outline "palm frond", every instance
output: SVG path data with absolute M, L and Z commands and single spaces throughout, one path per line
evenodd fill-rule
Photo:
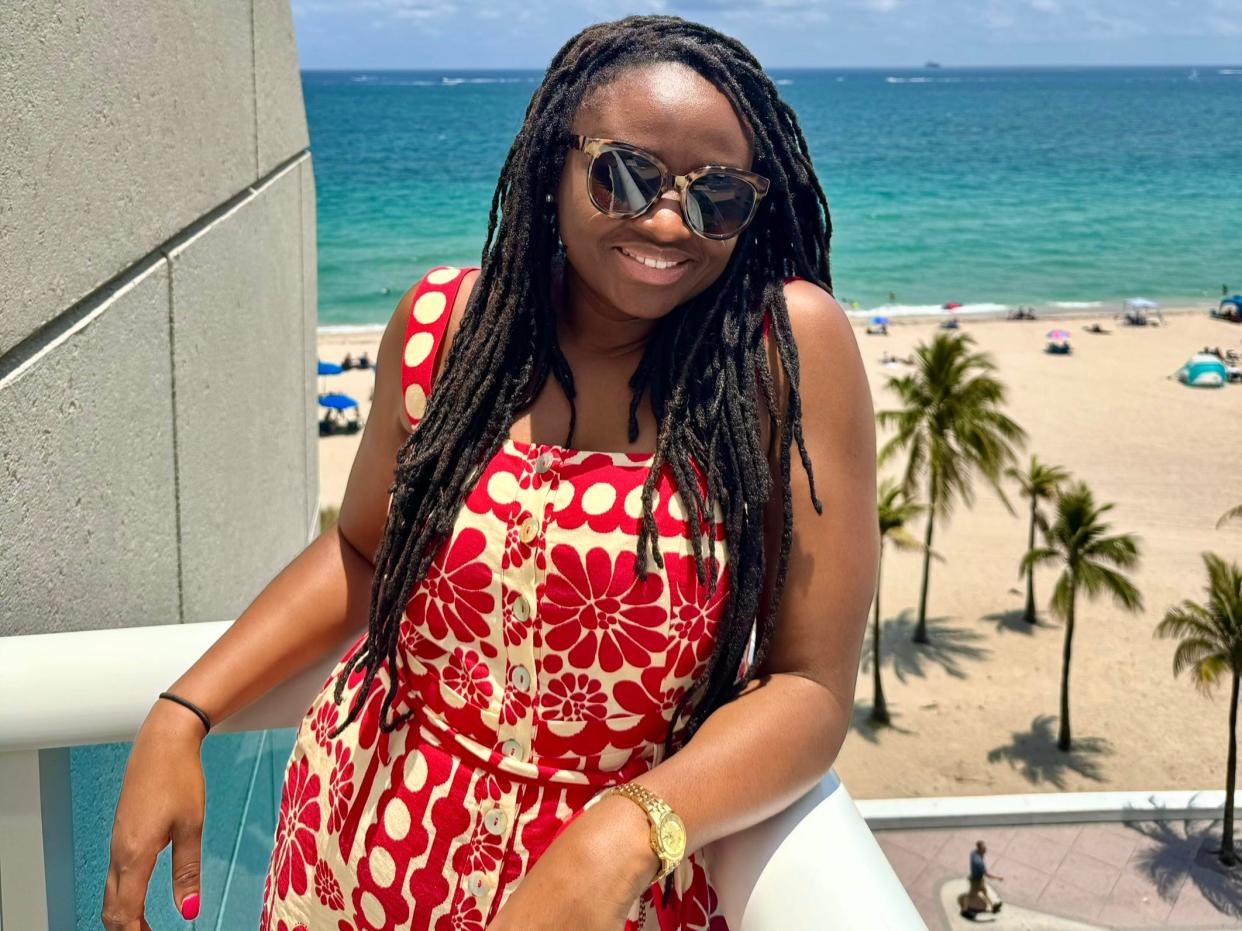
M 1166 612 L 1154 631 L 1156 637 L 1179 639 L 1173 658 L 1173 671 L 1175 676 L 1190 669 L 1193 683 L 1202 691 L 1208 691 L 1228 674 L 1235 675 L 1242 673 L 1242 569 L 1212 553 L 1203 553 L 1202 557 L 1208 574 L 1207 602 L 1186 599 Z
M 1236 519 L 1242 519 L 1242 505 L 1239 505 L 1226 511 L 1219 519 L 1216 525 L 1217 529 L 1221 528 L 1227 523 Z

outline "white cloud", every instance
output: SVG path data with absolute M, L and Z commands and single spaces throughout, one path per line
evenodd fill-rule
M 365 0 L 366 7 L 388 13 L 400 19 L 425 20 L 441 19 L 455 15 L 458 10 L 457 4 L 446 0 Z

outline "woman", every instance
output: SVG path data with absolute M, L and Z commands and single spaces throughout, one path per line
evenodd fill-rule
M 205 726 L 234 712 L 368 622 L 368 630 L 340 662 L 303 721 L 287 772 L 262 921 L 272 931 L 393 929 L 638 931 L 723 928 L 701 846 L 780 811 L 826 774 L 849 726 L 858 654 L 876 568 L 873 416 L 852 330 L 828 290 L 828 211 L 795 116 L 751 55 L 732 38 L 673 17 L 634 17 L 585 29 L 559 51 L 531 102 L 496 189 L 481 270 L 434 269 L 400 301 L 382 339 L 375 399 L 336 526 L 313 542 L 153 709 L 135 744 L 118 809 L 104 917 L 109 929 L 137 928 L 154 855 L 171 838 L 175 900 L 186 915 L 197 911 L 203 786 L 197 751 Z M 800 358 L 813 361 L 813 378 L 800 379 Z

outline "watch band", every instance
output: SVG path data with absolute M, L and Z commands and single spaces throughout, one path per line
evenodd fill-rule
M 651 829 L 650 843 L 653 851 L 660 860 L 661 865 L 652 882 L 660 882 L 675 869 L 684 858 L 684 829 L 681 825 L 680 819 L 666 802 L 648 789 L 636 783 L 627 783 L 607 789 L 597 797 L 601 799 L 613 794 L 623 796 L 642 808 L 648 819 Z M 681 850 L 674 856 L 663 844 L 659 835 L 661 827 L 670 817 L 675 820 L 681 834 Z

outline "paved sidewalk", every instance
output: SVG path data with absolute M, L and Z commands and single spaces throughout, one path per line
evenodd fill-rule
M 1205 820 L 876 831 L 878 841 L 931 931 L 957 931 L 986 923 L 998 931 L 1092 931 L 1108 929 L 1194 929 L 1200 931 L 1242 929 L 1242 866 L 1226 874 L 1212 851 L 1220 846 L 1220 823 Z M 955 897 L 966 890 L 969 853 L 980 838 L 988 845 L 987 868 L 1005 881 L 989 883 L 1004 902 L 1001 912 L 971 921 L 959 917 Z M 1234 839 L 1242 850 L 1242 831 Z

